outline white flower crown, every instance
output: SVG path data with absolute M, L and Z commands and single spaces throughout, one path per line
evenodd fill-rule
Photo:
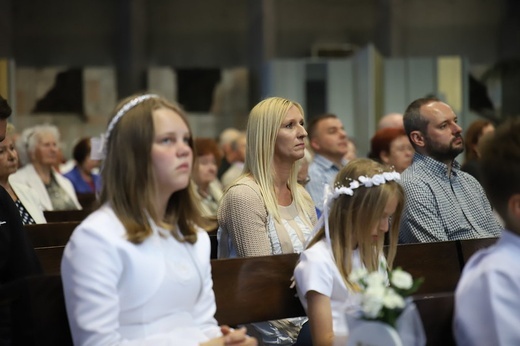
M 384 172 L 380 174 L 375 174 L 373 177 L 361 176 L 356 180 L 352 180 L 349 185 L 349 187 L 344 186 L 340 186 L 335 188 L 331 191 L 329 186 L 327 184 L 325 188 L 325 193 L 324 206 L 329 205 L 332 200 L 338 197 L 343 194 L 353 196 L 354 190 L 362 186 L 368 187 L 377 186 L 384 184 L 389 181 L 395 181 L 400 180 L 400 173 L 394 171 L 390 172 Z
M 371 177 L 361 176 L 356 180 L 351 180 L 349 186 L 338 186 L 332 190 L 329 185 L 325 185 L 324 190 L 323 212 L 314 229 L 313 234 L 309 239 L 310 240 L 323 226 L 325 230 L 326 241 L 330 244 L 330 234 L 328 220 L 328 214 L 330 206 L 333 200 L 337 198 L 341 195 L 345 195 L 354 196 L 354 190 L 363 186 L 367 188 L 384 184 L 391 181 L 397 181 L 401 179 L 400 173 L 393 171 L 391 172 L 384 172 Z

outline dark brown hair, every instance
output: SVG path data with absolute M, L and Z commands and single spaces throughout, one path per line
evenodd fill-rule
M 429 103 L 434 102 L 442 102 L 441 100 L 435 97 L 428 97 L 424 98 L 420 98 L 412 102 L 407 108 L 403 116 L 403 122 L 406 133 L 410 140 L 411 144 L 415 147 L 414 143 L 410 137 L 411 132 L 415 131 L 419 131 L 424 134 L 426 133 L 428 122 L 422 115 L 420 111 L 423 106 Z
M 0 94 L 0 119 L 6 119 L 11 115 L 12 111 L 12 110 L 8 103 L 6 99 L 4 99 Z
M 80 165 L 87 159 L 90 153 L 91 149 L 90 138 L 86 137 L 88 138 L 83 138 L 74 146 L 72 154 L 74 160 Z
M 316 128 L 319 122 L 320 122 L 325 119 L 334 118 L 339 118 L 334 114 L 330 113 L 326 113 L 314 117 L 310 120 L 308 125 L 307 126 L 307 131 L 309 140 L 311 140 L 316 134 Z

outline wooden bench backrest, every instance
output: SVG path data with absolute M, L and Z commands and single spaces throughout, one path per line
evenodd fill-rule
M 290 317 L 305 316 L 305 312 L 299 300 L 296 296 L 296 290 L 290 288 L 294 268 L 298 259 L 298 254 L 286 254 L 282 255 L 229 259 L 211 260 L 212 274 L 217 307 L 216 319 L 221 324 L 235 325 L 245 323 L 270 320 Z
M 298 259 L 297 253 L 273 256 L 211 260 L 213 282 L 217 308 L 216 319 L 221 324 L 235 325 L 268 320 L 300 316 L 304 316 L 305 312 L 294 290 L 290 288 L 293 271 Z M 439 294 L 440 287 L 451 286 L 450 292 L 454 290 L 456 271 L 452 268 L 458 269 L 459 264 L 450 253 L 457 244 L 456 242 L 404 245 L 399 247 L 404 249 L 396 263 L 416 276 L 426 276 L 425 284 L 428 290 L 438 293 L 417 294 L 415 300 L 424 325 L 428 340 L 428 345 L 441 344 L 451 345 L 446 340 L 452 340 L 451 327 L 453 308 L 453 293 Z M 64 246 L 35 249 L 48 275 L 58 273 Z M 62 288 L 52 284 L 47 293 L 52 296 L 51 289 L 55 290 L 54 301 L 63 300 Z M 57 302 L 57 311 L 51 312 L 55 314 L 65 313 Z M 433 274 L 424 269 L 433 270 Z M 425 250 L 428 246 L 433 250 Z M 443 279 L 448 282 L 442 284 Z
M 419 289 L 418 294 L 425 293 L 448 292 L 454 290 L 460 277 L 461 268 L 458 249 L 456 241 L 448 241 L 446 242 L 407 244 L 399 245 L 394 263 L 394 268 L 399 267 L 408 272 L 415 278 L 423 277 L 425 280 Z
M 441 292 L 443 293 L 438 293 L 421 296 L 415 296 L 414 301 L 421 317 L 427 340 L 427 346 L 438 346 L 436 345 L 450 346 L 455 345 L 452 329 L 453 314 L 454 308 L 454 292 Z
M 43 224 L 39 224 L 25 225 L 24 228 L 25 229 L 33 247 L 35 248 L 53 246 L 61 246 L 66 245 L 73 231 L 80 223 L 79 221 L 72 221 L 70 222 L 55 222 Z
M 65 246 L 51 246 L 49 247 L 40 247 L 34 249 L 42 267 L 44 273 L 52 275 L 61 274 L 61 261 L 63 254 Z
M 268 320 L 300 316 L 304 316 L 305 312 L 294 290 L 290 288 L 293 271 L 298 259 L 298 253 L 273 256 L 211 260 L 213 282 L 217 308 L 216 319 L 221 324 L 235 325 Z M 426 279 L 421 289 L 416 295 L 415 300 L 423 321 L 429 345 L 442 344 L 447 346 L 452 339 L 451 326 L 453 310 L 453 293 L 460 275 L 459 242 L 449 242 L 420 244 L 400 245 L 395 264 L 410 272 L 415 277 L 422 276 Z M 58 274 L 64 246 L 55 247 L 37 248 L 35 250 L 47 274 Z M 63 299 L 62 291 L 55 292 Z M 439 292 L 453 292 L 447 294 Z
M 82 221 L 93 211 L 90 209 L 82 209 L 80 210 L 70 210 L 44 211 L 44 216 L 47 222 L 47 223 L 60 222 L 78 221 Z
M 76 193 L 79 202 L 83 209 L 87 209 L 90 210 L 95 207 L 97 201 L 96 196 L 96 194 L 92 193 L 81 193 L 83 194 L 78 193 L 77 195 Z
M 459 241 L 461 254 L 462 252 L 463 266 L 464 266 L 472 255 L 479 250 L 486 248 L 496 243 L 499 238 L 481 238 L 479 239 L 473 239 L 463 240 Z
M 216 260 L 211 261 L 217 308 L 216 318 L 219 324 L 235 325 L 245 323 L 306 315 L 294 289 L 290 288 L 292 273 L 298 257 L 297 253 L 285 255 Z M 25 291 L 20 291 L 16 294 L 24 298 L 15 305 L 20 314 L 15 323 L 14 330 L 22 345 L 37 345 L 33 341 L 34 333 L 42 333 L 41 340 L 61 340 L 60 345 L 70 345 L 70 333 L 64 305 L 63 291 L 59 275 L 48 275 L 59 272 L 59 261 L 64 247 L 36 248 L 35 249 L 46 270 L 47 275 L 37 278 L 26 278 L 22 284 Z M 46 319 L 42 325 L 31 323 L 39 318 Z M 0 301 L 5 300 L 5 294 L 1 293 Z M 46 331 L 39 330 L 44 326 Z M 24 322 L 24 318 L 32 322 Z

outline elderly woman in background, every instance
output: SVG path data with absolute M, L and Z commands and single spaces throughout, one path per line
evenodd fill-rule
M 219 180 L 217 178 L 218 166 L 222 159 L 222 155 L 216 141 L 210 138 L 195 138 L 194 142 L 195 146 L 196 159 L 192 176 L 196 188 L 195 195 L 201 209 L 202 215 L 216 219 L 217 212 L 220 200 L 223 194 L 222 187 Z
M 375 133 L 371 140 L 371 148 L 369 156 L 371 159 L 394 168 L 397 172 L 401 173 L 402 172 L 411 165 L 412 159 L 414 154 L 414 150 L 403 128 L 382 128 Z
M 63 210 L 82 209 L 74 190 L 72 183 L 54 170 L 53 166 L 57 163 L 58 157 L 58 151 L 57 144 L 59 140 L 59 133 L 56 127 L 51 125 L 37 125 L 37 126 L 24 130 L 22 134 L 22 139 L 26 144 L 27 152 L 30 162 L 9 177 L 11 182 L 21 184 L 30 188 L 37 193 L 42 203 L 43 210 Z
M 65 177 L 70 180 L 73 185 L 74 189 L 77 194 L 94 193 L 100 190 L 101 181 L 99 175 L 92 172 L 93 169 L 99 167 L 100 161 L 91 159 L 90 157 L 91 147 L 90 138 L 83 138 L 73 147 L 73 157 L 76 163 L 76 164 L 72 170 L 64 174 Z
M 13 182 L 9 182 L 9 176 L 17 171 L 18 167 L 18 156 L 15 148 L 13 135 L 14 133 L 14 126 L 8 123 L 5 139 L 0 142 L 0 184 L 7 191 L 14 202 L 20 214 L 23 224 L 47 223 L 43 214 L 39 197 L 33 190 L 23 185 Z
M 297 183 L 298 163 L 304 156 L 307 133 L 304 127 L 304 111 L 298 103 L 280 97 L 273 97 L 261 101 L 252 109 L 248 119 L 247 129 L 246 154 L 243 174 L 225 191 L 218 213 L 219 257 L 244 257 L 272 255 L 286 253 L 298 253 L 302 251 L 316 221 L 316 213 L 313 202 L 304 187 Z M 262 336 L 264 344 L 291 345 L 297 340 L 300 329 L 306 318 L 279 320 L 252 324 Z

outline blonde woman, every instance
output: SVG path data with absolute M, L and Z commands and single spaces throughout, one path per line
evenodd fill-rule
M 297 181 L 299 166 L 297 162 L 304 157 L 306 132 L 304 125 L 304 111 L 298 103 L 283 98 L 273 97 L 262 101 L 253 108 L 249 116 L 246 132 L 247 136 L 246 155 L 243 173 L 226 191 L 218 211 L 219 231 L 219 257 L 243 257 L 272 255 L 286 253 L 300 253 L 316 222 L 316 214 L 314 205 L 308 193 Z M 294 343 L 304 320 L 296 319 L 255 324 L 255 328 L 262 333 L 264 344 L 290 345 Z

